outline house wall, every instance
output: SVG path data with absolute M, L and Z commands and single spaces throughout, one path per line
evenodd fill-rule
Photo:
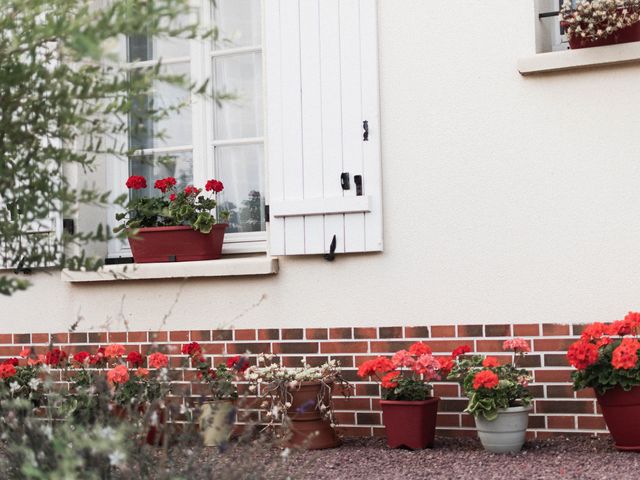
M 107 331 L 210 331 L 214 329 L 239 329 L 231 338 L 248 329 L 278 329 L 374 327 L 377 336 L 386 327 L 422 327 L 432 331 L 441 325 L 458 332 L 466 325 L 480 325 L 484 335 L 490 325 L 539 325 L 536 335 L 542 335 L 541 325 L 561 325 L 614 320 L 637 305 L 640 225 L 638 188 L 640 143 L 635 132 L 640 91 L 635 87 L 640 67 L 631 65 L 522 77 L 516 69 L 517 58 L 536 53 L 536 20 L 533 1 L 493 0 L 489 2 L 468 2 L 453 11 L 448 0 L 379 0 L 379 28 L 385 252 L 378 254 L 343 255 L 330 264 L 319 257 L 281 257 L 279 274 L 273 276 L 69 284 L 61 282 L 57 271 L 32 274 L 33 288 L 0 301 L 0 331 L 7 333 L 63 333 L 76 321 L 78 332 L 100 335 Z M 578 402 L 568 387 L 566 363 L 558 368 L 542 359 L 539 367 L 559 371 L 561 393 L 543 385 L 542 395 Z M 377 351 L 367 344 L 345 354 L 354 362 Z M 568 344 L 565 340 L 543 347 L 543 354 L 561 354 Z M 290 351 L 293 356 L 325 352 L 312 346 Z M 557 414 L 571 415 L 572 404 L 565 403 Z M 572 430 L 579 426 L 575 417 L 562 428 Z M 369 407 L 378 393 L 367 389 Z M 571 328 L 562 326 L 562 339 Z M 295 343 L 309 342 L 305 336 Z

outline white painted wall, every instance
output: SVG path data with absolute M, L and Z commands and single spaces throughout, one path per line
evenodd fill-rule
M 640 92 L 637 88 L 640 66 L 611 67 L 523 78 L 516 70 L 517 58 L 536 53 L 534 3 L 529 0 L 498 0 L 454 3 L 448 0 L 380 0 L 379 18 L 383 144 L 384 253 L 342 256 L 331 264 L 318 257 L 281 258 L 280 273 L 273 277 L 171 281 L 115 282 L 82 285 L 61 283 L 58 273 L 33 275 L 35 286 L 27 292 L 0 299 L 0 331 L 62 331 L 80 315 L 80 330 L 95 329 L 109 321 L 111 329 L 121 329 L 124 317 L 132 330 L 158 328 L 177 297 L 177 303 L 166 323 L 171 329 L 196 329 L 222 326 L 257 327 L 533 322 L 583 322 L 614 319 L 639 306 L 640 294 L 640 140 L 638 136 Z

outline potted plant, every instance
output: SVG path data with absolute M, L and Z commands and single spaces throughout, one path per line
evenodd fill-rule
M 321 449 L 337 447 L 341 443 L 335 431 L 335 422 L 332 406 L 332 391 L 338 387 L 346 397 L 349 393 L 349 384 L 342 376 L 339 364 L 334 359 L 318 367 L 313 367 L 303 362 L 303 367 L 285 367 L 274 361 L 273 354 L 260 354 L 257 358 L 257 365 L 249 367 L 245 372 L 245 379 L 250 382 L 249 391 L 256 394 L 263 400 L 261 406 L 266 412 L 267 427 L 273 427 L 280 422 L 285 431 L 284 446 L 289 447 L 312 449 Z
M 448 379 L 459 381 L 464 393 L 469 399 L 468 406 L 464 411 L 474 416 L 479 438 L 484 448 L 492 453 L 506 453 L 520 451 L 525 441 L 529 413 L 531 409 L 532 397 L 526 386 L 532 377 L 526 369 L 519 368 L 517 364 L 530 349 L 526 340 L 519 338 L 505 340 L 502 347 L 506 351 L 513 351 L 513 362 L 501 364 L 496 357 L 475 355 L 470 358 L 464 357 L 457 358 Z
M 578 370 L 573 373 L 574 390 L 579 390 L 587 388 L 593 388 L 608 428 L 615 442 L 616 448 L 620 450 L 640 451 L 640 364 L 638 359 L 640 324 L 640 313 L 630 312 L 624 319 L 608 324 L 597 322 L 586 327 L 581 334 L 581 338 L 569 347 L 567 354 L 570 364 Z
M 135 196 L 128 201 L 126 212 L 116 214 L 116 220 L 126 220 L 114 229 L 115 233 L 121 232 L 126 233 L 135 263 L 207 260 L 220 258 L 227 223 L 217 223 L 212 211 L 217 207 L 215 197 L 224 187 L 222 182 L 213 179 L 206 182 L 204 191 L 189 184 L 183 191 L 177 191 L 175 178 L 168 177 L 155 181 L 154 188 L 160 191 L 160 196 L 146 197 Z M 140 190 L 148 187 L 144 176 L 130 176 L 125 185 L 131 190 Z M 222 218 L 227 218 L 227 212 L 220 212 Z
M 571 49 L 576 49 L 631 42 L 640 41 L 640 1 L 636 0 L 579 0 L 575 2 L 565 0 L 560 12 L 560 22 L 568 37 Z
M 239 355 L 227 359 L 225 363 L 220 363 L 217 367 L 213 368 L 203 355 L 203 350 L 197 341 L 182 346 L 182 353 L 188 356 L 193 367 L 197 369 L 197 376 L 200 381 L 207 384 L 210 389 L 210 400 L 203 402 L 198 420 L 198 424 L 204 445 L 209 446 L 223 446 L 230 440 L 236 418 L 236 402 L 238 398 L 238 393 L 236 382 L 241 379 L 249 364 L 248 359 Z
M 392 448 L 405 447 L 413 449 L 421 449 L 433 446 L 434 441 L 439 398 L 432 396 L 432 386 L 430 382 L 446 376 L 451 365 L 452 359 L 438 360 L 433 356 L 431 348 L 422 342 L 415 342 L 409 349 L 396 352 L 391 358 L 381 357 L 364 362 L 358 369 L 358 375 L 363 378 L 371 377 L 381 382 L 382 390 L 381 405 L 388 447 Z M 471 349 L 466 346 L 453 351 L 452 358 Z

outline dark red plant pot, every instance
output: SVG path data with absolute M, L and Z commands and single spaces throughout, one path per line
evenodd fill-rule
M 622 29 L 606 37 L 595 41 L 580 37 L 569 37 L 570 49 L 578 49 L 603 46 L 640 41 L 640 22 L 637 22 Z
M 383 419 L 387 440 L 387 445 L 391 448 L 407 447 L 414 450 L 433 447 L 434 441 L 439 397 L 433 397 L 423 401 L 402 401 L 380 400 L 383 413 Z
M 227 224 L 215 224 L 210 233 L 206 234 L 201 233 L 188 226 L 140 228 L 135 237 L 128 237 L 135 263 L 172 262 L 211 260 L 220 258 L 224 238 L 224 234 Z
M 625 391 L 621 388 L 615 388 L 602 395 L 596 393 L 596 396 L 602 410 L 605 421 L 618 450 L 629 451 L 640 451 L 640 387 L 634 387 L 629 391 Z

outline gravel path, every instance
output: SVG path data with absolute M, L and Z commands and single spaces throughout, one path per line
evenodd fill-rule
M 527 479 L 601 479 L 630 480 L 640 478 L 640 453 L 617 452 L 608 439 L 574 438 L 555 438 L 551 440 L 528 442 L 521 453 L 514 455 L 497 455 L 483 451 L 478 441 L 473 439 L 438 438 L 434 449 L 415 451 L 386 448 L 384 440 L 375 438 L 357 439 L 347 439 L 340 448 L 322 451 L 290 452 L 285 465 L 278 465 L 275 469 L 273 461 L 280 452 L 240 447 L 232 449 L 218 459 L 224 462 L 244 462 L 249 456 L 256 468 L 261 469 L 266 478 L 282 478 L 283 474 L 294 480 L 377 479 L 401 480 L 440 479 L 488 480 Z M 274 467 L 273 476 L 266 473 Z

